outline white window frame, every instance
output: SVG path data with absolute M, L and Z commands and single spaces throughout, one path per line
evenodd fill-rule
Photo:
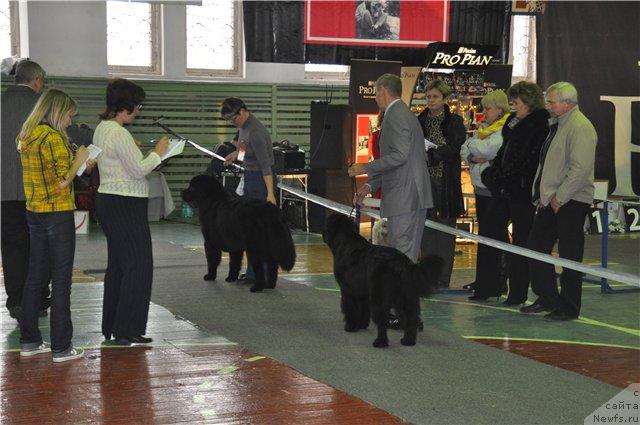
M 234 1 L 234 30 L 233 34 L 234 40 L 233 66 L 232 69 L 219 69 L 185 68 L 185 75 L 188 77 L 216 77 L 239 78 L 244 77 L 245 60 L 244 59 L 244 45 L 243 16 L 242 1 Z M 185 42 L 185 59 L 188 47 Z M 186 27 L 185 25 L 185 41 L 186 39 Z
M 19 1 L 9 1 L 10 22 L 11 34 L 11 54 L 14 58 L 20 56 L 20 29 L 19 6 Z
M 154 2 L 149 2 L 151 19 L 151 66 L 136 66 L 114 65 L 108 65 L 108 73 L 111 75 L 162 75 L 162 69 L 162 5 Z
M 516 16 L 520 17 L 524 16 L 529 19 L 529 27 L 527 52 L 527 69 L 525 75 L 512 75 L 512 85 L 520 81 L 525 81 L 536 82 L 536 16 L 532 14 L 513 14 L 511 18 L 511 30 L 510 45 L 509 64 L 514 64 L 514 49 L 521 47 L 516 45 L 515 44 L 516 40 L 514 40 L 514 32 Z
M 305 63 L 304 75 L 304 79 L 310 81 L 333 81 L 342 82 L 348 85 L 350 77 L 350 65 L 328 65 Z M 328 70 L 308 70 L 307 65 L 318 67 L 326 66 Z M 330 69 L 333 67 L 340 67 L 340 69 Z

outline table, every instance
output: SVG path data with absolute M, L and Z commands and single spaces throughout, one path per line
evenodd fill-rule
M 284 174 L 278 175 L 278 183 L 280 183 L 292 186 L 286 182 L 289 181 L 300 186 L 308 194 L 308 174 L 304 173 L 297 173 L 295 174 Z M 288 200 L 301 203 L 304 207 L 305 225 L 305 231 L 309 232 L 308 203 L 308 199 L 302 199 L 281 189 L 279 195 L 279 204 L 282 209 L 283 201 Z

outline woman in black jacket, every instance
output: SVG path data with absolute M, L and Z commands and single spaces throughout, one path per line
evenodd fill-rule
M 461 171 L 460 148 L 465 141 L 466 131 L 461 116 L 451 113 L 445 99 L 452 93 L 450 87 L 441 80 L 432 80 L 426 86 L 427 107 L 418 117 L 423 130 L 424 136 L 427 140 L 429 170 L 434 202 L 434 208 L 429 209 L 427 218 L 448 226 L 455 227 L 456 218 L 464 212 L 460 175 Z M 455 236 L 450 234 L 425 227 L 422 240 L 421 253 L 422 257 L 435 254 L 443 258 L 444 262 L 439 281 L 440 287 L 449 287 L 455 249 Z
M 531 190 L 538 164 L 540 151 L 548 133 L 548 124 L 549 114 L 544 107 L 544 98 L 541 88 L 534 83 L 522 81 L 509 88 L 507 93 L 512 103 L 514 112 L 507 120 L 502 130 L 503 144 L 490 166 L 481 173 L 482 181 L 491 191 L 493 197 L 487 215 L 488 238 L 499 239 L 511 220 L 512 226 L 512 244 L 525 247 L 533 221 L 535 210 L 531 200 Z M 509 273 L 509 293 L 504 305 L 518 305 L 524 303 L 527 298 L 529 283 L 528 258 L 512 254 Z M 500 297 L 499 278 L 499 250 L 491 248 L 487 256 L 487 263 L 495 266 L 488 271 L 492 275 L 483 280 L 491 286 L 476 288 L 474 296 L 469 299 L 483 301 L 490 297 Z

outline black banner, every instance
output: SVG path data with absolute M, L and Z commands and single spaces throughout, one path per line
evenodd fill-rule
M 638 61 L 640 57 L 640 8 L 636 2 L 589 2 L 558 1 L 547 3 L 545 12 L 537 17 L 537 64 L 538 82 L 544 89 L 555 82 L 568 81 L 574 84 L 578 90 L 580 110 L 593 122 L 598 134 L 595 169 L 596 178 L 609 179 L 609 192 L 624 197 L 640 197 L 640 83 Z
M 500 89 L 506 92 L 507 89 L 511 86 L 512 72 L 513 65 L 494 64 L 490 64 L 484 72 L 484 79 L 483 86 L 485 90 L 485 93 Z
M 380 61 L 352 59 L 351 63 L 350 74 L 349 102 L 354 108 L 355 114 L 377 114 L 379 109 L 375 101 L 375 81 L 383 74 L 388 73 L 396 75 L 400 77 L 402 63 L 394 61 Z
M 482 71 L 493 61 L 499 49 L 499 46 L 493 45 L 465 44 L 437 42 L 439 43 L 432 43 L 427 46 L 427 63 L 424 65 L 428 68 L 437 69 L 474 70 Z

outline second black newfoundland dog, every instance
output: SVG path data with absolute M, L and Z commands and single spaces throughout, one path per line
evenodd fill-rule
M 282 217 L 280 208 L 265 201 L 240 197 L 232 199 L 218 180 L 214 177 L 206 175 L 198 175 L 191 180 L 188 188 L 182 191 L 182 199 L 198 210 L 201 228 L 204 238 L 208 272 L 204 277 L 205 280 L 215 280 L 222 251 L 228 252 L 230 256 L 229 274 L 225 280 L 229 282 L 237 280 L 241 265 L 243 253 L 246 249 L 248 259 L 255 273 L 255 284 L 250 288 L 251 292 L 259 292 L 266 288 L 274 288 L 278 277 L 278 266 L 289 272 L 295 264 L 296 254 L 290 230 Z M 265 283 L 265 262 L 267 266 Z
M 335 214 L 328 217 L 323 238 L 331 250 L 334 260 L 334 276 L 340 287 L 341 293 L 341 307 L 345 321 L 345 331 L 352 332 L 368 327 L 370 318 L 377 326 L 377 337 L 373 343 L 374 347 L 388 347 L 387 327 L 389 308 L 394 307 L 404 325 L 404 335 L 400 343 L 408 346 L 415 345 L 418 325 L 420 318 L 420 296 L 428 295 L 437 284 L 437 278 L 443 262 L 440 257 L 430 256 L 415 264 L 404 254 L 394 248 L 371 244 L 357 232 L 353 221 L 344 215 Z

